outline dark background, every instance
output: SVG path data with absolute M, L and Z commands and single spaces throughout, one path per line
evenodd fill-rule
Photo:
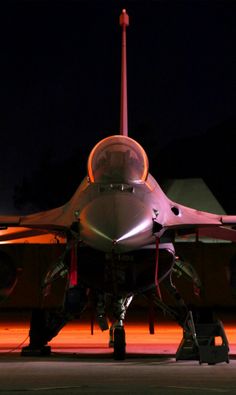
M 58 206 L 70 198 L 86 172 L 86 160 L 91 149 L 99 140 L 111 134 L 119 134 L 120 67 L 121 30 L 119 24 L 119 16 L 124 6 L 131 18 L 128 30 L 128 88 L 129 110 L 129 136 L 139 141 L 144 147 L 150 159 L 150 171 L 162 185 L 165 178 L 186 177 L 202 177 L 228 213 L 236 213 L 236 183 L 235 179 L 236 161 L 235 149 L 236 113 L 236 3 L 232 1 L 82 1 L 32 1 L 10 1 L 0 5 L 1 62 L 0 79 L 0 201 L 2 214 L 22 210 L 26 212 Z

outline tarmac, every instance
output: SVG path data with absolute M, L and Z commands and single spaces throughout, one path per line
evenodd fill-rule
M 200 365 L 198 361 L 175 361 L 175 353 L 182 336 L 182 329 L 170 322 L 161 322 L 156 325 L 154 335 L 149 334 L 147 322 L 127 322 L 126 329 L 127 356 L 124 361 L 114 361 L 112 357 L 112 350 L 108 346 L 108 334 L 95 327 L 94 335 L 90 335 L 90 323 L 86 321 L 81 322 L 75 321 L 67 325 L 51 343 L 52 353 L 51 357 L 20 357 L 21 346 L 28 344 L 29 317 L 12 317 L 2 316 L 0 323 L 0 394 L 9 395 L 16 395 L 24 393 L 42 395 L 51 394 L 55 395 L 94 394 L 152 394 L 168 395 L 173 394 L 183 395 L 212 394 L 236 394 L 236 327 L 234 323 L 225 322 L 225 329 L 230 345 L 230 364 L 222 363 L 214 365 L 205 364 Z

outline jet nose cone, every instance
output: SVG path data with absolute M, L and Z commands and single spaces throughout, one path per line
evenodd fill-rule
M 125 194 L 116 195 L 103 195 L 96 198 L 87 205 L 81 212 L 80 218 L 81 230 L 81 237 L 84 242 L 94 248 L 107 252 L 113 251 L 122 252 L 138 248 L 146 244 L 152 235 L 152 217 L 150 208 L 145 206 L 142 202 L 133 195 Z

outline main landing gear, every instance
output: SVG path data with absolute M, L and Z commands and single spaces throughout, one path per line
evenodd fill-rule
M 76 286 L 78 287 L 69 288 L 66 293 L 64 308 L 55 310 L 34 308 L 32 312 L 30 326 L 29 337 L 30 341 L 28 346 L 22 348 L 21 355 L 24 356 L 49 356 L 51 353 L 51 347 L 47 343 L 51 341 L 60 331 L 65 325 L 68 322 L 75 318 L 78 318 L 87 305 L 87 289 L 82 286 Z

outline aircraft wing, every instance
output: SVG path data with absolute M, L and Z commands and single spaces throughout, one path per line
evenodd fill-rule
M 234 229 L 223 227 L 219 226 L 221 227 L 208 227 L 200 228 L 198 231 L 198 236 L 201 237 L 208 237 L 216 239 L 227 240 L 234 242 L 236 242 L 236 230 Z
M 0 216 L 0 227 L 9 226 L 20 226 L 32 228 L 38 228 L 50 230 L 64 230 L 71 226 L 73 222 L 73 214 L 67 204 L 57 208 L 28 215 L 22 216 Z
M 228 215 L 222 215 L 214 214 L 190 208 L 170 201 L 170 209 L 167 213 L 164 220 L 164 227 L 168 228 L 183 229 L 188 233 L 188 230 L 198 232 L 199 236 L 203 236 L 209 237 L 236 242 L 236 230 L 231 228 L 236 225 L 236 216 Z
M 63 234 L 53 232 L 49 232 L 45 230 L 41 229 L 35 229 L 20 227 L 13 227 L 0 227 L 0 244 L 5 243 L 3 244 L 14 243 L 29 243 L 42 244 L 61 243 L 65 243 L 65 237 L 63 237 Z
M 64 239 L 66 230 L 69 228 L 72 222 L 70 216 L 66 213 L 65 206 L 63 206 L 58 208 L 30 215 L 22 216 L 0 216 L 0 242 L 22 242 L 45 243 L 52 242 L 53 239 Z

